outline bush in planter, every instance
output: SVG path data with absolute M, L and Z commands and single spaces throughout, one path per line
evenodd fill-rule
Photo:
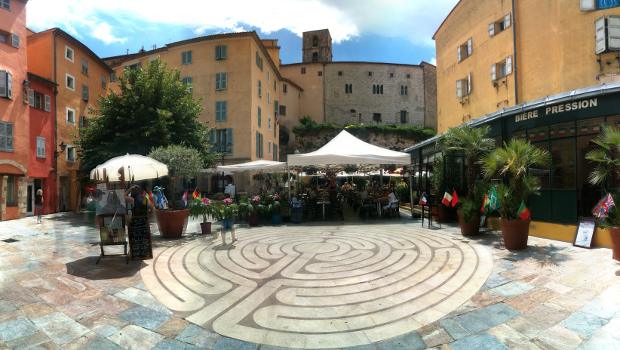
M 193 198 L 188 207 L 189 208 L 190 216 L 193 218 L 198 218 L 202 217 L 202 221 L 201 226 L 202 234 L 207 234 L 211 233 L 211 222 L 208 221 L 208 218 L 214 216 L 214 211 L 215 209 L 208 198 L 204 197 L 205 198 Z
M 187 217 L 189 216 L 189 212 L 179 200 L 176 190 L 176 182 L 180 179 L 189 179 L 195 177 L 203 167 L 204 163 L 204 159 L 199 150 L 179 145 L 173 145 L 169 146 L 154 148 L 148 156 L 167 165 L 170 179 L 167 196 L 171 210 L 169 212 L 161 210 L 157 211 L 157 220 L 160 231 L 164 237 L 173 238 L 178 238 L 182 235 Z
M 270 196 L 270 198 L 268 206 L 268 211 L 271 215 L 271 221 L 273 225 L 277 225 L 281 224 L 282 220 L 282 207 L 281 198 L 279 194 L 275 193 L 274 195 Z
M 595 166 L 589 177 L 589 182 L 593 185 L 603 187 L 605 193 L 609 193 L 608 188 L 613 187 L 618 187 L 620 179 L 620 130 L 616 128 L 604 125 L 602 134 L 598 137 L 591 141 L 599 147 L 591 151 L 586 154 L 586 159 L 593 163 Z M 606 217 L 601 217 L 597 220 L 602 227 L 609 228 L 612 240 L 613 258 L 620 261 L 620 210 L 617 208 L 620 202 L 616 202 L 620 197 L 617 192 L 611 195 L 616 204 L 609 211 Z
M 479 233 L 479 209 L 482 203 L 484 191 L 482 191 L 480 162 L 483 157 L 495 147 L 495 140 L 488 137 L 489 127 L 487 126 L 476 128 L 466 125 L 449 129 L 442 137 L 440 141 L 440 145 L 443 151 L 449 153 L 463 154 L 466 168 L 466 177 L 467 191 L 466 195 L 462 198 L 459 210 L 459 223 L 463 235 Z
M 401 202 L 404 203 L 408 203 L 410 199 L 409 188 L 408 184 L 403 180 L 401 180 L 396 184 L 395 189 L 396 194 Z
M 224 229 L 231 229 L 233 224 L 234 219 L 238 214 L 238 205 L 234 204 L 233 199 L 227 198 L 220 203 L 215 207 L 215 216 L 218 221 L 222 221 L 222 225 Z
M 504 182 L 497 187 L 499 206 L 498 212 L 501 218 L 501 228 L 506 248 L 512 250 L 526 249 L 529 230 L 529 218 L 523 220 L 519 218 L 520 209 L 524 206 L 530 196 L 538 193 L 541 185 L 538 178 L 528 173 L 531 167 L 547 167 L 550 162 L 550 156 L 548 152 L 532 145 L 527 141 L 514 139 L 504 144 L 504 147 L 497 149 L 490 153 L 483 159 L 482 166 L 485 178 L 489 181 L 494 178 L 503 178 Z

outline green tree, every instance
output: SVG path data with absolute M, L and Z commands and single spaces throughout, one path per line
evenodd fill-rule
M 99 99 L 98 109 L 94 111 L 95 117 L 80 133 L 80 138 L 78 142 L 81 158 L 81 169 L 86 172 L 110 158 L 128 153 L 145 155 L 155 148 L 174 144 L 194 148 L 200 152 L 205 167 L 211 165 L 218 156 L 210 152 L 209 133 L 208 127 L 199 121 L 198 116 L 202 110 L 200 101 L 195 100 L 185 84 L 181 82 L 179 71 L 167 69 L 166 65 L 155 59 L 146 68 L 126 69 L 119 79 L 119 89 Z

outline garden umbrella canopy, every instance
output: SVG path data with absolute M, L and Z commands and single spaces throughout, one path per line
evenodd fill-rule
M 367 164 L 371 165 L 392 164 L 402 164 L 407 165 L 411 163 L 411 158 L 410 154 L 391 150 L 376 146 L 363 141 L 343 130 L 334 138 L 321 148 L 315 151 L 303 154 L 294 154 L 288 155 L 288 166 L 328 165 Z
M 135 154 L 129 154 L 113 158 L 98 166 L 90 172 L 90 179 L 94 180 L 112 182 L 120 181 L 121 173 L 126 181 L 139 181 L 158 178 L 168 175 L 168 169 L 167 165 L 148 157 Z
M 257 171 L 280 172 L 286 172 L 286 163 L 282 162 L 265 160 L 258 160 L 249 162 L 231 165 L 220 166 L 216 167 L 218 172 L 229 172 L 231 173 L 249 171 Z

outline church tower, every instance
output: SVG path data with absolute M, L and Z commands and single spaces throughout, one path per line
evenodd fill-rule
M 332 39 L 328 29 L 323 29 L 319 30 L 303 32 L 303 46 L 302 51 L 303 63 L 322 62 L 332 62 Z

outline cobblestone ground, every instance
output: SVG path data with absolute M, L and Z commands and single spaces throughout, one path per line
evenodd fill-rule
M 175 349 L 281 349 L 286 344 L 305 348 L 355 345 L 354 349 L 522 349 L 620 349 L 620 265 L 612 260 L 610 249 L 583 249 L 559 242 L 530 237 L 530 247 L 525 252 L 511 253 L 502 248 L 500 235 L 491 231 L 470 239 L 462 238 L 455 227 L 429 230 L 410 220 L 345 224 L 238 228 L 239 243 L 223 246 L 214 238 L 190 234 L 197 231 L 197 223 L 190 223 L 187 238 L 175 241 L 162 240 L 154 233 L 155 259 L 125 264 L 124 258 L 110 257 L 95 265 L 99 252 L 98 233 L 89 215 L 59 214 L 46 217 L 40 226 L 31 218 L 0 223 L 0 348 Z

